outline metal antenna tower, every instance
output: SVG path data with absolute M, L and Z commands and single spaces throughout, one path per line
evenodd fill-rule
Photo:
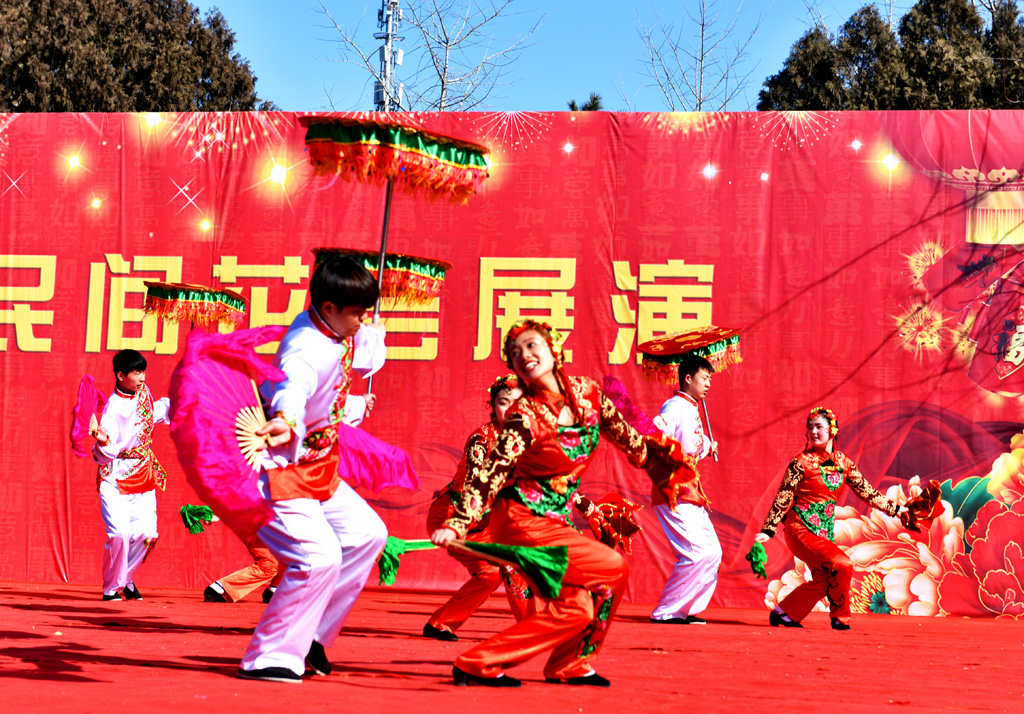
M 381 31 L 374 34 L 375 39 L 385 41 L 379 49 L 380 69 L 379 79 L 375 82 L 374 93 L 375 111 L 402 111 L 404 102 L 404 85 L 397 82 L 397 69 L 402 63 L 404 50 L 394 48 L 394 43 L 405 39 L 395 33 L 402 20 L 402 11 L 399 7 L 399 0 L 382 0 L 382 7 L 378 12 L 378 26 Z

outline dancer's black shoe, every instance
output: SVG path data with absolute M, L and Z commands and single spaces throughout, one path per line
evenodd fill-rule
M 453 665 L 453 678 L 455 686 L 475 686 L 498 687 L 520 687 L 522 683 L 517 679 L 507 675 L 501 675 L 497 677 L 491 678 L 480 677 L 464 671 Z
M 125 600 L 142 600 L 143 598 L 141 594 L 137 588 L 133 585 L 129 587 L 125 587 L 123 591 L 123 595 Z
M 770 626 L 774 627 L 778 626 L 796 628 L 802 628 L 801 624 L 779 614 L 773 610 L 770 612 L 769 621 Z
M 588 675 L 563 679 L 555 678 L 547 678 L 544 680 L 548 683 L 566 684 L 577 686 L 591 686 L 607 688 L 611 686 L 611 682 L 595 672 Z
M 207 586 L 205 589 L 203 594 L 204 598 L 204 602 L 226 603 L 227 601 L 223 593 L 221 593 L 212 588 L 212 586 Z
M 239 669 L 237 672 L 237 677 L 244 679 L 274 682 L 285 683 L 301 683 L 301 676 L 284 667 L 268 667 L 264 668 L 251 670 Z
M 847 623 L 845 623 L 837 619 L 831 619 L 831 628 L 834 630 L 843 631 L 847 631 L 851 629 L 851 626 Z
M 264 604 L 269 604 L 274 594 L 275 590 L 269 587 L 268 587 L 262 592 L 262 597 Z
M 424 627 L 422 636 L 444 641 L 454 642 L 459 640 L 458 636 L 455 633 L 437 628 L 428 623 Z
M 684 617 L 678 617 L 663 619 L 657 619 L 652 617 L 649 621 L 653 624 L 662 624 L 685 625 L 690 624 L 688 618 Z
M 108 601 L 121 600 L 121 595 L 116 592 L 110 595 L 106 594 L 103 594 L 102 599 L 104 601 Z
M 327 658 L 323 645 L 315 640 L 311 644 L 309 652 L 306 657 L 305 661 L 307 665 L 316 675 L 329 675 L 332 671 L 331 666 Z

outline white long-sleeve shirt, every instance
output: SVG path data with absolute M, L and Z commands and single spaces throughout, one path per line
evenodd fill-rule
M 135 473 L 143 462 L 138 458 L 119 458 L 143 446 L 147 451 L 152 444 L 152 429 L 155 424 L 169 424 L 170 398 L 154 399 L 144 383 L 134 394 L 126 394 L 115 389 L 109 398 L 100 419 L 100 424 L 110 440 L 104 447 L 97 442 L 93 449 L 93 458 L 99 466 L 102 480 L 114 483 Z
M 260 389 L 268 403 L 270 415 L 280 414 L 293 428 L 293 438 L 288 444 L 272 448 L 269 454 L 276 466 L 299 463 L 310 450 L 302 444 L 307 435 L 337 425 L 345 412 L 347 398 L 352 401 L 353 412 L 359 411 L 357 401 L 365 401 L 347 394 L 351 377 L 346 368 L 351 360 L 351 370 L 363 377 L 373 374 L 382 367 L 386 358 L 386 348 L 383 334 L 374 328 L 361 327 L 351 339 L 339 338 L 317 315 L 314 319 L 311 308 L 295 319 L 282 340 L 274 363 L 287 376 L 282 382 L 265 382 Z
M 686 453 L 698 459 L 704 458 L 710 451 L 711 441 L 704 432 L 698 408 L 698 402 L 688 395 L 682 392 L 676 392 L 674 396 L 664 403 L 658 416 L 652 420 L 663 433 L 676 439 L 682 444 Z

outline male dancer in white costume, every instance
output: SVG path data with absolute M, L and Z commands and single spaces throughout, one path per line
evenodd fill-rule
M 668 539 L 676 560 L 656 607 L 651 616 L 651 622 L 661 624 L 706 624 L 699 614 L 705 610 L 716 588 L 722 550 L 706 507 L 702 489 L 697 489 L 700 502 L 679 501 L 674 511 L 666 502 L 659 490 L 655 489 L 653 495 L 655 513 Z M 697 405 L 706 396 L 714 369 L 706 359 L 689 353 L 678 366 L 679 391 L 663 404 L 660 414 L 652 420 L 658 428 L 681 443 L 686 453 L 698 460 L 710 454 L 717 454 L 718 445 L 705 435 Z
M 286 569 L 284 578 L 260 619 L 237 674 L 243 678 L 282 682 L 299 682 L 307 664 L 317 675 L 331 672 L 324 648 L 333 644 L 387 538 L 387 530 L 378 515 L 338 475 L 338 430 L 353 373 L 368 376 L 382 367 L 386 355 L 382 326 L 363 325 L 363 316 L 379 295 L 373 275 L 349 258 L 334 255 L 318 265 L 310 283 L 311 307 L 293 321 L 279 348 L 275 363 L 287 375 L 284 381 L 264 384 L 262 393 L 274 418 L 259 432 L 270 437 L 272 446 L 263 458 L 259 484 L 275 515 L 257 534 Z
M 112 358 L 116 385 L 92 434 L 96 440 L 92 455 L 99 466 L 98 481 L 102 516 L 107 535 L 103 561 L 103 600 L 142 599 L 134 583 L 135 574 L 157 542 L 156 488 L 164 488 L 166 474 L 152 453 L 152 433 L 154 424 L 169 424 L 170 401 L 167 397 L 154 401 L 145 383 L 147 364 L 145 357 L 135 350 L 127 349 L 119 352 Z

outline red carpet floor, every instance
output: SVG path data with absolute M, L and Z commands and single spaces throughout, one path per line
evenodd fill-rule
M 832 632 L 824 615 L 812 614 L 803 630 L 769 629 L 765 611 L 710 609 L 707 626 L 651 625 L 648 606 L 624 605 L 596 667 L 613 682 L 610 691 L 544 684 L 539 657 L 511 672 L 525 681 L 521 690 L 456 688 L 450 684 L 451 664 L 456 654 L 512 621 L 497 597 L 462 628 L 460 643 L 443 643 L 418 636 L 427 617 L 445 598 L 444 594 L 379 590 L 365 592 L 336 644 L 327 651 L 336 673 L 290 685 L 242 681 L 232 677 L 263 603 L 206 604 L 197 591 L 142 588 L 144 601 L 102 603 L 96 586 L 0 582 L 0 712 L 147 714 L 151 712 L 380 712 L 466 712 L 546 714 L 550 712 L 764 712 L 786 709 L 795 712 L 961 712 L 1024 711 L 1024 623 L 1013 621 L 854 616 L 852 632 Z

